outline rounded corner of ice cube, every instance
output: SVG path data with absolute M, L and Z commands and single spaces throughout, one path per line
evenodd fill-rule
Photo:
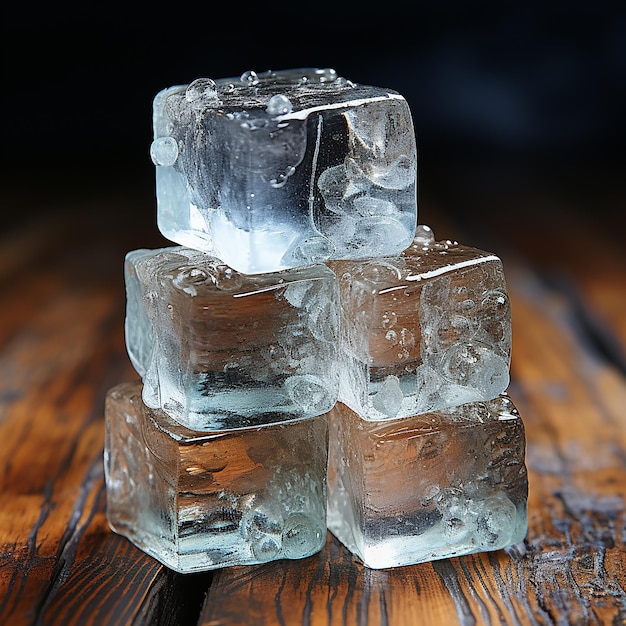
M 142 260 L 149 257 L 154 251 L 146 248 L 140 248 L 127 251 L 124 256 L 124 264 L 133 268 Z

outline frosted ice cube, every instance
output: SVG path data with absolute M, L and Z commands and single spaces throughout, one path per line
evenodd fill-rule
M 383 568 L 406 565 L 477 552 L 500 549 L 522 541 L 527 531 L 527 479 L 524 425 L 509 396 L 502 395 L 491 401 L 466 404 L 443 411 L 383 422 L 365 421 L 343 403 L 338 403 L 329 414 L 328 526 L 333 534 L 370 568 Z
M 417 151 L 410 109 L 405 99 L 393 90 L 357 84 L 338 76 L 333 69 L 306 68 L 245 74 L 240 77 L 214 80 L 203 78 L 163 90 L 155 97 L 153 111 L 154 139 L 150 153 L 156 169 L 158 227 L 164 236 L 176 243 L 210 253 L 243 273 L 269 272 L 324 261 L 329 258 L 355 258 L 398 253 L 410 244 L 415 230 L 417 214 Z
M 127 349 L 132 363 L 144 382 L 143 399 L 150 408 L 161 408 L 182 424 L 197 430 L 217 430 L 254 426 L 312 417 L 327 412 L 338 398 L 338 379 L 336 351 L 339 317 L 338 292 L 335 275 L 324 265 L 307 266 L 283 272 L 243 275 L 204 253 L 178 246 L 152 250 L 134 250 L 127 254 L 125 264 L 127 307 L 125 325 Z
M 216 433 L 206 433 L 189 430 L 174 421 L 163 411 L 150 409 L 142 402 L 140 383 L 123 383 L 109 390 L 106 399 L 105 471 L 107 495 L 107 517 L 110 527 L 171 569 L 184 573 L 235 565 L 261 563 L 282 558 L 296 559 L 308 556 L 320 550 L 326 539 L 326 492 L 327 424 L 325 415 L 288 424 Z
M 413 243 L 401 255 L 373 258 L 363 261 L 332 261 L 328 263 L 338 276 L 342 306 L 342 336 L 340 344 L 340 400 L 367 419 L 386 420 L 433 411 L 469 402 L 492 399 L 508 387 L 511 346 L 511 311 L 501 259 L 494 254 L 449 241 L 435 241 L 429 228 L 420 225 Z

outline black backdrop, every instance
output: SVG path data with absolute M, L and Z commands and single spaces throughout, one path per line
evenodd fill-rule
M 65 202 L 134 192 L 138 196 L 138 208 L 153 222 L 154 199 L 153 168 L 149 158 L 152 97 L 162 88 L 202 76 L 217 77 L 235 76 L 250 68 L 257 71 L 305 66 L 332 67 L 353 81 L 396 89 L 407 98 L 413 112 L 420 154 L 420 200 L 444 201 L 463 212 L 466 203 L 479 202 L 484 189 L 498 187 L 504 199 L 533 177 L 553 178 L 564 189 L 587 182 L 592 191 L 624 190 L 624 141 L 626 134 L 626 2 L 566 2 L 482 3 L 442 2 L 428 6 L 387 2 L 353 5 L 327 1 L 307 4 L 230 3 L 194 5 L 169 3 L 141 13 L 129 7 L 79 6 L 71 10 L 16 5 L 7 11 L 1 35 L 3 75 L 1 179 L 5 230 L 32 211 L 51 210 Z M 511 220 L 523 221 L 523 215 L 511 215 Z

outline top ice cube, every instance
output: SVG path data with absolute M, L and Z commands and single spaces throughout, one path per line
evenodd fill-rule
M 156 170 L 158 228 L 170 241 L 214 255 L 236 270 L 249 274 L 274 271 L 337 259 L 354 259 L 400 253 L 413 239 L 417 218 L 417 150 L 410 109 L 404 97 L 392 90 L 357 84 L 338 76 L 334 69 L 304 68 L 258 73 L 247 71 L 239 78 L 218 79 L 200 78 L 189 84 L 163 89 L 154 99 L 154 139 L 150 151 Z

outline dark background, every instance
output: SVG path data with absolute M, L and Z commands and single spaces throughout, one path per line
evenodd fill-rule
M 131 5 L 115 10 L 108 4 L 64 10 L 57 5 L 39 9 L 29 5 L 11 7 L 2 27 L 3 91 L 1 189 L 4 232 L 18 225 L 23 219 L 79 202 L 89 208 L 111 200 L 111 213 L 92 208 L 94 223 L 119 218 L 114 211 L 118 199 L 132 200 L 136 218 L 146 220 L 146 229 L 155 229 L 154 171 L 149 156 L 152 98 L 163 88 L 206 76 L 214 78 L 237 76 L 249 68 L 257 71 L 305 66 L 334 67 L 339 74 L 358 82 L 396 89 L 406 97 L 412 109 L 420 156 L 420 207 L 423 220 L 439 205 L 467 220 L 476 210 L 504 212 L 514 228 L 537 228 L 542 213 L 533 208 L 530 189 L 549 190 L 594 220 L 623 207 L 626 124 L 626 2 L 482 3 L 441 2 L 431 7 L 382 1 L 371 6 L 323 2 L 312 4 L 244 3 L 192 5 L 183 3 L 154 6 L 144 15 L 132 11 Z M 518 199 L 528 193 L 528 207 Z

